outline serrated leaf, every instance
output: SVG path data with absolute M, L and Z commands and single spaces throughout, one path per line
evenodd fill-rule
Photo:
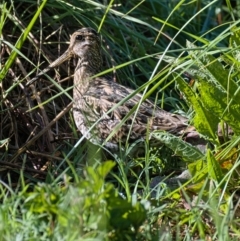
M 216 138 L 216 135 L 217 127 L 219 120 L 216 116 L 213 116 L 211 112 L 210 112 L 205 108 L 204 107 L 188 84 L 180 77 L 176 77 L 176 82 L 177 80 L 179 90 L 184 93 L 185 97 L 189 103 L 191 103 L 192 106 L 196 113 L 193 119 L 194 127 L 202 134 L 213 140 L 217 139 Z
M 202 51 L 190 51 L 190 54 L 194 61 L 199 67 L 200 70 L 196 73 L 196 78 L 198 82 L 198 86 L 200 93 L 202 102 L 204 106 L 211 113 L 221 119 L 222 119 L 230 125 L 235 133 L 240 133 L 240 124 L 238 120 L 240 119 L 240 102 L 239 104 L 240 94 L 239 87 L 235 81 L 231 78 L 231 74 L 228 69 L 225 69 L 219 60 L 209 55 Z M 188 47 L 193 47 L 195 46 L 188 42 Z
M 199 90 L 201 94 L 202 98 L 202 101 L 208 110 L 213 113 L 221 119 L 222 119 L 228 124 L 229 124 L 235 133 L 240 133 L 240 125 L 238 120 L 240 119 L 240 104 L 236 102 L 230 105 L 227 105 L 228 100 L 227 94 L 223 92 L 221 88 L 205 82 L 204 84 L 200 84 L 199 86 Z
M 189 162 L 193 162 L 203 158 L 205 157 L 201 151 L 190 144 L 186 142 L 181 140 L 180 138 L 173 135 L 172 134 L 160 131 L 153 131 L 155 132 L 151 133 L 151 137 L 156 139 L 160 141 L 175 152 L 175 154 L 182 157 L 185 161 Z

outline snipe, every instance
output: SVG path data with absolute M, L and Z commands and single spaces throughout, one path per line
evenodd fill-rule
M 68 59 L 74 56 L 78 58 L 78 62 L 76 67 L 74 77 L 73 102 L 73 111 L 75 122 L 77 127 L 84 136 L 94 144 L 104 144 L 109 150 L 116 149 L 120 142 L 124 144 L 126 141 L 133 142 L 146 137 L 147 132 L 157 130 L 164 130 L 176 135 L 182 135 L 184 131 L 188 126 L 186 118 L 179 115 L 170 113 L 158 108 L 155 104 L 148 100 L 142 101 L 142 96 L 139 94 L 134 95 L 123 103 L 119 104 L 122 100 L 133 93 L 133 90 L 117 83 L 108 77 L 93 77 L 97 74 L 102 71 L 102 65 L 101 42 L 99 34 L 91 28 L 82 28 L 72 34 L 69 47 L 65 53 L 50 65 L 47 69 L 40 73 L 40 75 L 44 74 L 48 69 L 56 67 Z M 125 119 L 132 109 L 138 105 L 140 103 L 137 112 L 133 112 L 129 117 Z M 29 84 L 36 80 L 38 76 L 28 83 Z

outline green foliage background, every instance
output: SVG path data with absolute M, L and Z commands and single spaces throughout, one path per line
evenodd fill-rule
M 200 240 L 239 240 L 238 208 L 239 164 L 238 150 L 239 136 L 239 5 L 238 1 L 187 1 L 159 1 L 155 0 L 135 1 L 82 1 L 78 0 L 8 1 L 0 2 L 0 86 L 1 90 L 0 161 L 0 195 L 2 204 L 0 208 L 0 240 Z M 118 156 L 106 154 L 108 161 L 85 168 L 87 148 L 75 125 L 71 112 L 72 90 L 72 75 L 74 71 L 74 60 L 50 72 L 28 89 L 25 84 L 64 52 L 68 46 L 69 35 L 83 26 L 96 28 L 102 34 L 105 71 L 109 73 L 120 83 L 144 94 L 144 98 L 150 98 L 159 106 L 171 112 L 176 112 L 188 117 L 191 123 L 209 143 L 204 154 L 196 148 L 167 133 L 160 132 L 150 133 L 163 142 L 167 148 L 161 147 L 157 152 L 145 142 L 145 156 L 141 158 L 128 157 L 133 145 Z M 174 190 L 164 181 L 153 187 L 150 181 L 156 174 L 165 180 L 172 174 L 187 168 L 191 172 L 193 178 Z M 186 80 L 186 75 L 195 81 L 191 86 Z

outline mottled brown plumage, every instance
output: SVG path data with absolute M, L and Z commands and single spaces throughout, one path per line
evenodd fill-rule
M 142 96 L 139 94 L 134 95 L 123 103 L 117 106 L 122 100 L 133 93 L 132 89 L 123 86 L 115 82 L 110 77 L 93 77 L 97 74 L 102 71 L 101 41 L 97 32 L 90 28 L 82 28 L 72 34 L 69 47 L 65 53 L 58 59 L 51 64 L 48 68 L 52 68 L 57 66 L 66 60 L 74 56 L 78 58 L 78 61 L 74 76 L 73 102 L 73 109 L 74 119 L 77 127 L 86 138 L 95 144 L 103 144 L 110 149 L 116 149 L 120 142 L 124 144 L 127 140 L 130 142 L 145 138 L 147 133 L 156 130 L 164 130 L 176 135 L 182 135 L 187 126 L 187 118 L 167 112 L 159 108 L 149 100 L 142 101 Z M 135 110 L 123 123 L 122 121 L 130 112 L 134 107 L 139 109 Z M 140 103 L 139 107 L 136 106 Z

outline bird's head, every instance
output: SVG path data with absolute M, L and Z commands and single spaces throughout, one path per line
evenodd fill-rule
M 70 43 L 68 51 L 72 52 L 72 54 L 80 58 L 85 58 L 86 56 L 89 58 L 93 58 L 100 57 L 101 44 L 101 40 L 99 35 L 94 29 L 90 28 L 83 28 L 73 33 L 70 40 Z
M 27 86 L 31 84 L 44 74 L 50 69 L 58 66 L 70 58 L 75 56 L 79 58 L 77 69 L 82 66 L 88 67 L 92 73 L 99 72 L 102 67 L 101 46 L 101 39 L 98 33 L 93 29 L 89 27 L 84 27 L 77 31 L 72 34 L 69 47 L 58 59 L 53 62 L 45 69 L 41 72 L 34 78 L 27 83 Z

